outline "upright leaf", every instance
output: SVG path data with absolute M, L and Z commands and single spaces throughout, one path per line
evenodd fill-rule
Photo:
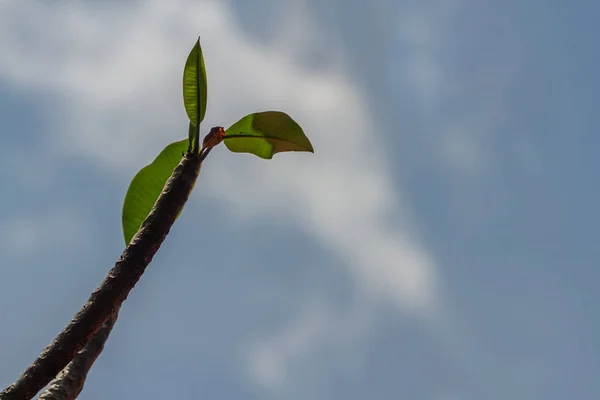
M 156 158 L 153 162 L 140 170 L 133 179 L 126 194 L 123 206 L 122 217 L 123 232 L 126 245 L 128 245 L 133 237 L 137 232 L 143 222 L 149 214 L 173 171 L 181 160 L 183 152 L 187 150 L 188 144 L 188 140 L 182 140 L 168 145 Z
M 300 126 L 289 116 L 283 112 L 275 111 L 267 111 L 247 115 L 234 124 L 226 130 L 224 142 L 228 149 L 233 152 L 244 152 L 253 154 L 264 159 L 271 159 L 275 153 L 290 151 L 304 151 L 314 153 L 312 145 Z
M 186 112 L 191 122 L 197 127 L 203 120 L 205 116 L 207 103 L 207 82 L 205 66 L 202 50 L 200 44 L 200 39 L 198 39 L 188 56 L 184 69 L 183 80 L 183 96 Z
M 189 143 L 188 150 L 190 153 L 192 150 L 192 148 L 196 139 L 196 136 L 199 136 L 199 131 L 200 130 L 195 128 L 194 124 L 190 121 L 189 123 L 188 136 Z M 199 137 L 198 137 L 197 141 L 199 141 Z

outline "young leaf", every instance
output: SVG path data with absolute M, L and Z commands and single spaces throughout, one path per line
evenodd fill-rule
M 184 69 L 183 80 L 183 96 L 185 109 L 188 116 L 193 125 L 198 128 L 199 123 L 203 121 L 206 112 L 207 100 L 207 82 L 205 66 L 202 51 L 199 38 L 188 56 Z
M 142 223 L 147 217 L 172 173 L 181 160 L 183 152 L 187 151 L 188 145 L 188 140 L 183 140 L 169 144 L 156 158 L 153 162 L 140 170 L 133 179 L 126 194 L 123 206 L 122 217 L 123 232 L 126 245 L 128 245 L 133 237 L 139 229 Z
M 305 151 L 314 153 L 313 147 L 300 126 L 289 116 L 283 112 L 275 111 L 267 111 L 247 115 L 234 124 L 226 130 L 224 142 L 228 149 L 233 152 L 244 152 L 253 154 L 264 159 L 271 159 L 275 153 L 290 151 Z
M 188 151 L 192 151 L 192 147 L 195 146 L 195 143 L 197 139 L 196 137 L 196 133 L 198 130 L 198 137 L 199 135 L 199 129 L 197 130 L 190 120 L 189 124 L 188 135 L 189 144 Z

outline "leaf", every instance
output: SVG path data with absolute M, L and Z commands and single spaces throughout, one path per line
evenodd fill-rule
M 194 145 L 196 138 L 196 131 L 197 131 L 194 125 L 191 121 L 189 124 L 188 135 L 189 144 L 188 151 L 192 151 L 192 146 Z M 198 129 L 198 133 L 199 135 L 199 131 Z
M 198 39 L 188 56 L 184 69 L 183 78 L 183 96 L 186 112 L 190 120 L 195 127 L 198 127 L 200 122 L 202 122 L 205 116 L 207 103 L 207 82 L 205 66 L 202 50 L 200 44 L 200 39 Z
M 123 206 L 122 217 L 123 235 L 127 246 L 139 229 L 142 223 L 148 216 L 171 174 L 180 161 L 189 144 L 187 139 L 169 144 L 156 158 L 153 162 L 140 170 L 133 179 L 127 191 Z
M 275 111 L 267 111 L 247 115 L 234 124 L 226 130 L 224 142 L 228 149 L 233 152 L 244 152 L 253 154 L 264 159 L 271 159 L 275 153 L 290 151 L 305 151 L 314 153 L 312 145 L 300 126 L 289 116 L 283 112 Z

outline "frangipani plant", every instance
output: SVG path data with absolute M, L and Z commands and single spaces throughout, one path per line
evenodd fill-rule
M 267 111 L 250 114 L 243 117 L 226 129 L 222 127 L 213 127 L 200 146 L 200 127 L 206 113 L 208 93 L 206 71 L 202 50 L 198 39 L 188 56 L 183 72 L 183 99 L 186 112 L 189 119 L 189 129 L 188 138 L 169 144 L 156 158 L 152 163 L 141 169 L 133 179 L 125 197 L 122 216 L 123 235 L 128 245 L 152 209 L 166 182 L 181 159 L 182 154 L 186 151 L 200 155 L 203 161 L 213 147 L 224 141 L 226 146 L 230 151 L 238 153 L 250 153 L 264 159 L 270 159 L 278 152 L 297 151 L 314 152 L 312 145 L 300 126 L 286 113 L 278 111 Z
M 200 144 L 200 126 L 206 113 L 207 97 L 207 82 L 205 65 L 199 39 L 192 49 L 185 64 L 183 78 L 183 100 L 189 123 L 188 138 L 168 144 L 153 162 L 140 170 L 133 179 L 126 193 L 122 213 L 122 224 L 126 248 L 106 277 L 84 305 L 67 325 L 15 382 L 0 392 L 0 400 L 29 400 L 46 386 L 39 400 L 62 399 L 75 399 L 81 391 L 88 372 L 104 345 L 117 318 L 120 307 L 142 275 L 161 245 L 183 208 L 199 174 L 202 163 L 213 147 L 224 141 L 229 151 L 250 153 L 264 159 L 271 159 L 277 152 L 296 151 L 313 152 L 313 147 L 301 128 L 291 117 L 281 111 L 264 111 L 244 116 L 228 128 L 213 127 Z

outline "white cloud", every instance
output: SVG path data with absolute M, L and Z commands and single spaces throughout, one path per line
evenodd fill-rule
M 296 45 L 313 46 L 317 37 L 297 28 L 312 21 L 300 10 L 294 13 L 294 29 L 272 47 L 249 41 L 235 24 L 225 2 L 147 1 L 141 6 L 95 6 L 69 2 L 12 3 L 0 5 L 0 77 L 30 88 L 47 90 L 66 98 L 64 125 L 52 130 L 56 145 L 63 150 L 81 154 L 102 168 L 124 171 L 127 180 L 141 165 L 151 160 L 166 143 L 185 137 L 187 127 L 180 97 L 181 70 L 195 34 L 201 34 L 209 78 L 209 103 L 206 127 L 231 123 L 247 113 L 269 109 L 284 109 L 300 123 L 313 142 L 316 154 L 281 154 L 268 163 L 254 157 L 228 154 L 222 149 L 210 155 L 211 173 L 200 176 L 208 192 L 224 201 L 224 206 L 247 218 L 269 215 L 294 221 L 344 261 L 364 292 L 373 298 L 391 302 L 404 311 L 430 317 L 437 305 L 435 271 L 432 261 L 416 237 L 410 223 L 410 213 L 392 179 L 382 142 L 361 93 L 338 68 L 309 72 L 295 61 Z M 297 356 L 297 349 L 330 336 L 324 321 L 330 317 L 307 312 L 308 320 L 292 325 L 253 353 L 258 379 L 275 388 L 284 378 L 277 368 Z M 401 220 L 401 225 L 390 224 L 390 219 Z M 423 79 L 430 80 L 433 69 Z
M 245 113 L 269 108 L 286 110 L 302 124 L 317 149 L 315 155 L 280 155 L 269 163 L 250 157 L 214 157 L 209 161 L 219 165 L 211 176 L 202 176 L 214 192 L 251 215 L 275 207 L 321 237 L 326 245 L 344 257 L 362 277 L 367 277 L 382 289 L 391 285 L 394 290 L 382 290 L 386 296 L 396 297 L 401 306 L 428 305 L 434 298 L 434 273 L 425 251 L 416 243 L 411 243 L 409 227 L 386 227 L 386 217 L 398 212 L 398 200 L 375 127 L 369 119 L 366 105 L 355 88 L 337 71 L 307 72 L 292 62 L 294 36 L 288 46 L 265 47 L 249 42 L 231 21 L 229 10 L 221 2 L 174 2 L 166 7 L 163 2 L 151 1 L 138 8 L 100 10 L 66 2 L 50 5 L 42 2 L 28 4 L 27 20 L 20 18 L 22 11 L 17 5 L 4 5 L 2 27 L 4 54 L 1 71 L 4 77 L 30 87 L 51 89 L 67 95 L 65 130 L 55 129 L 56 141 L 66 150 L 86 153 L 107 169 L 133 164 L 135 169 L 154 156 L 156 147 L 185 136 L 185 132 L 165 132 L 170 126 L 185 127 L 180 121 L 185 118 L 180 98 L 181 66 L 195 32 L 200 32 L 208 65 L 210 96 L 208 126 L 224 121 L 231 122 Z M 22 24 L 21 30 L 31 29 L 36 42 L 26 42 L 18 35 L 11 35 L 16 24 Z M 306 15 L 295 14 L 301 21 Z M 176 21 L 178 29 L 170 31 Z

